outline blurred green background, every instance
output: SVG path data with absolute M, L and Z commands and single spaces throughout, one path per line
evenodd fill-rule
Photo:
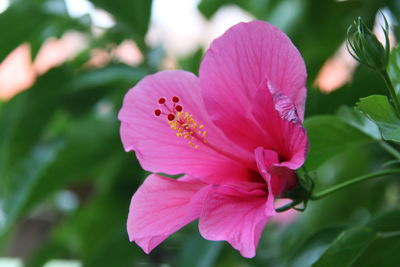
M 384 85 L 377 75 L 349 60 L 343 48 L 347 27 L 360 15 L 371 28 L 379 8 L 389 15 L 395 39 L 399 39 L 400 2 L 396 0 L 351 0 L 347 1 L 319 0 L 204 0 L 200 1 L 152 0 L 2 0 L 0 19 L 0 196 L 0 256 L 22 259 L 27 266 L 42 266 L 51 259 L 77 260 L 84 266 L 102 267 L 117 266 L 222 266 L 309 266 L 318 260 L 315 266 L 399 266 L 400 236 L 400 179 L 380 179 L 357 185 L 317 202 L 311 202 L 304 213 L 285 214 L 269 224 L 265 231 L 254 259 L 246 259 L 224 242 L 208 242 L 200 238 L 196 221 L 172 236 L 149 255 L 144 254 L 135 244 L 129 243 L 125 226 L 131 196 L 147 175 L 137 163 L 133 153 L 125 153 L 120 142 L 117 114 L 125 93 L 146 75 L 167 68 L 185 69 L 196 73 L 205 48 L 211 39 L 241 20 L 259 19 L 273 23 L 287 33 L 304 57 L 308 73 L 307 128 L 311 145 L 307 166 L 315 176 L 318 190 L 378 168 L 394 158 L 381 148 L 378 130 L 351 108 L 359 98 L 375 93 L 384 94 Z M 326 62 L 335 55 L 340 57 L 329 67 Z M 319 89 L 329 90 L 340 87 L 330 94 L 321 93 Z M 23 62 L 6 71 L 13 61 Z M 327 66 L 322 77 L 322 66 Z

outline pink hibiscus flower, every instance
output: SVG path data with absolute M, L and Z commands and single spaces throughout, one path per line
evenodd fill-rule
M 127 93 L 119 117 L 121 121 L 121 138 L 126 151 L 134 150 L 141 165 L 144 169 L 153 173 L 147 178 L 134 195 L 131 202 L 127 225 L 130 240 L 136 242 L 147 254 L 170 235 L 195 219 L 199 219 L 199 229 L 202 236 L 209 240 L 226 240 L 245 257 L 253 257 L 264 227 L 271 216 L 275 214 L 274 199 L 299 184 L 294 171 L 303 165 L 308 145 L 306 134 L 302 125 L 306 92 L 305 84 L 306 76 L 305 64 L 298 51 L 286 35 L 277 28 L 265 22 L 255 21 L 234 26 L 212 43 L 201 64 L 199 77 L 184 71 L 163 71 L 146 77 Z M 165 173 L 170 175 L 185 174 L 179 179 L 168 178 L 156 173 Z

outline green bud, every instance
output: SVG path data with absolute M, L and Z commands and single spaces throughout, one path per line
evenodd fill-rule
M 347 44 L 347 48 L 352 56 L 358 61 L 362 64 L 376 71 L 380 72 L 385 71 L 389 61 L 390 50 L 389 35 L 389 28 L 388 23 L 384 15 L 385 25 L 382 29 L 385 37 L 385 47 L 380 43 L 376 36 L 365 24 L 360 17 L 356 20 L 353 23 L 348 29 L 347 36 L 348 34 Z

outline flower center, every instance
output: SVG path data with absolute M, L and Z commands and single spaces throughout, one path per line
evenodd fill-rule
M 171 98 L 172 106 L 167 104 L 167 98 L 163 97 L 158 100 L 159 105 L 163 106 L 163 110 L 159 108 L 154 110 L 154 114 L 157 116 L 165 115 L 167 119 L 171 129 L 176 130 L 176 137 L 181 137 L 188 140 L 188 145 L 196 149 L 198 149 L 199 142 L 206 143 L 205 137 L 207 133 L 204 129 L 203 131 L 204 125 L 202 124 L 198 124 L 191 114 L 183 110 L 183 106 L 178 104 L 180 101 L 179 97 L 175 96 Z
M 183 106 L 179 104 L 180 100 L 178 96 L 173 96 L 169 102 L 165 97 L 160 98 L 158 101 L 160 108 L 155 109 L 154 113 L 156 117 L 165 116 L 169 125 L 172 130 L 176 131 L 176 135 L 177 137 L 186 139 L 189 146 L 193 147 L 194 149 L 198 149 L 200 144 L 202 144 L 207 147 L 237 162 L 241 162 L 245 167 L 249 164 L 236 155 L 225 151 L 221 149 L 217 146 L 209 142 L 205 138 L 207 133 L 204 129 L 204 125 L 197 122 L 189 112 L 184 111 Z

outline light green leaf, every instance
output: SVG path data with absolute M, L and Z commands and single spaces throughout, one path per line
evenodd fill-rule
M 400 46 L 398 46 L 393 49 L 392 50 L 390 55 L 389 64 L 387 68 L 388 73 L 391 81 L 395 89 L 397 95 L 400 96 Z
M 337 112 L 337 115 L 344 120 L 349 124 L 375 139 L 381 139 L 381 135 L 378 126 L 373 122 L 367 118 L 359 111 L 353 108 L 346 106 L 341 106 Z
M 298 267 L 305 266 L 309 266 L 319 258 L 324 252 L 327 248 L 335 239 L 345 228 L 342 226 L 332 226 L 330 227 L 323 228 L 313 233 L 312 233 L 310 228 L 308 233 L 310 236 L 303 241 L 298 248 L 290 247 L 290 252 L 289 250 L 288 255 L 292 255 L 290 260 L 288 266 Z
M 339 266 L 344 267 L 351 266 L 355 261 L 362 253 L 376 238 L 376 233 L 368 228 L 354 228 L 349 230 L 342 232 L 319 259 L 319 260 L 312 265 L 314 267 L 335 267 Z
M 221 242 L 211 242 L 202 238 L 197 231 L 185 242 L 180 254 L 178 267 L 183 267 L 189 266 L 196 267 L 210 267 L 214 266 L 217 259 L 222 250 L 224 244 Z
M 307 158 L 306 164 L 309 170 L 314 170 L 327 160 L 337 154 L 354 147 L 375 141 L 371 136 L 367 135 L 338 117 L 329 115 L 319 115 L 321 116 L 316 116 L 306 119 L 304 125 L 306 129 L 310 144 L 310 149 Z
M 383 139 L 391 141 L 400 142 L 400 121 L 396 114 L 394 109 L 390 103 L 388 97 L 381 95 L 373 95 L 363 98 L 359 99 L 361 101 L 356 104 L 358 109 L 366 116 L 377 124 L 381 132 Z

